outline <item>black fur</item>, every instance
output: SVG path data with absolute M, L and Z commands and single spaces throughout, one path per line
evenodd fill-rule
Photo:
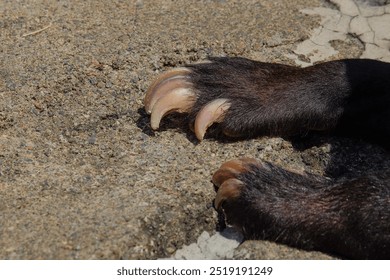
M 218 136 L 223 134 L 245 137 L 266 135 L 287 136 L 303 135 L 311 131 L 323 131 L 327 133 L 359 138 L 378 143 L 390 149 L 390 64 L 372 60 L 344 60 L 328 62 L 305 68 L 299 68 L 285 65 L 257 62 L 241 58 L 212 58 L 210 63 L 188 65 L 192 70 L 191 78 L 197 95 L 196 103 L 189 115 L 189 122 L 193 123 L 197 113 L 206 103 L 217 98 L 227 98 L 231 105 L 222 123 L 213 126 L 211 132 Z M 348 180 L 335 179 L 330 180 L 310 175 L 299 175 L 265 163 L 262 167 L 252 166 L 251 171 L 241 173 L 238 178 L 244 183 L 244 188 L 239 198 L 225 201 L 222 207 L 228 221 L 243 231 L 246 238 L 260 238 L 272 240 L 305 249 L 314 249 L 336 254 L 350 258 L 390 258 L 390 170 L 379 174 L 371 174 Z
M 211 58 L 212 63 L 199 64 L 187 66 L 193 70 L 191 78 L 198 95 L 197 101 L 189 117 L 192 123 L 197 113 L 203 105 L 216 98 L 226 98 L 231 100 L 232 105 L 226 115 L 225 121 L 215 128 L 216 131 L 226 131 L 230 135 L 249 137 L 265 135 L 286 136 L 302 135 L 312 130 L 317 131 L 328 131 L 349 136 L 365 138 L 389 146 L 390 132 L 390 64 L 372 60 L 345 60 L 328 62 L 305 68 L 301 68 L 284 65 L 258 62 L 242 58 Z
M 251 170 L 238 176 L 245 186 L 238 199 L 226 200 L 223 207 L 227 222 L 241 230 L 247 239 L 266 239 L 309 250 L 319 250 L 343 257 L 363 259 L 390 259 L 390 212 L 389 208 L 390 198 L 390 171 L 377 177 L 373 174 L 348 181 L 327 179 L 309 174 L 302 175 L 287 171 L 270 164 L 265 164 L 261 167 L 252 166 Z

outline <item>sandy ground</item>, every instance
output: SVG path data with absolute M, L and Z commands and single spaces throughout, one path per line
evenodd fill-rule
M 186 127 L 177 127 L 174 118 L 167 118 L 158 132 L 152 132 L 142 102 L 147 87 L 157 74 L 172 67 L 204 59 L 209 55 L 243 56 L 264 61 L 294 64 L 294 59 L 310 62 L 310 56 L 293 52 L 321 23 L 321 16 L 299 12 L 303 9 L 325 8 L 337 11 L 335 4 L 317 0 L 210 1 L 139 1 L 97 1 L 93 0 L 55 1 L 46 0 L 26 1 L 0 0 L 0 259 L 152 259 L 168 257 L 187 244 L 195 243 L 204 231 L 213 236 L 218 228 L 218 218 L 212 206 L 214 190 L 209 178 L 223 161 L 242 156 L 252 156 L 270 161 L 292 169 L 320 174 L 333 173 L 354 174 L 389 164 L 388 158 L 380 148 L 343 139 L 322 140 L 313 138 L 297 148 L 281 138 L 266 138 L 224 143 L 209 138 L 199 144 Z M 264 241 L 247 241 L 240 245 L 228 258 L 330 258 L 320 253 L 301 251 Z M 346 35 L 342 40 L 332 40 L 331 46 L 337 51 L 325 59 L 361 56 L 365 50 L 364 42 L 355 36 Z

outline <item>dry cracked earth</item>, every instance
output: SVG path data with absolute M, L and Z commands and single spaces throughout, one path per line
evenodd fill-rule
M 189 129 L 173 117 L 164 119 L 159 131 L 151 131 L 148 117 L 143 108 L 143 97 L 148 86 L 159 73 L 170 68 L 202 60 L 210 56 L 240 56 L 270 62 L 305 65 L 323 60 L 352 57 L 370 57 L 389 60 L 389 33 L 384 31 L 383 24 L 390 26 L 390 9 L 388 1 L 360 1 L 358 6 L 354 1 L 286 0 L 238 1 L 130 0 L 98 1 L 0 0 L 0 259 L 154 259 L 175 256 L 179 258 L 205 258 L 198 246 L 188 246 L 185 255 L 181 249 L 185 245 L 202 243 L 203 250 L 224 240 L 213 237 L 219 228 L 218 217 L 212 205 L 215 192 L 209 178 L 222 162 L 238 157 L 250 156 L 269 161 L 291 169 L 319 174 L 331 173 L 352 176 L 364 171 L 390 167 L 389 159 L 381 148 L 356 141 L 316 137 L 296 146 L 280 138 L 263 138 L 237 142 L 219 141 L 209 138 L 199 143 Z M 211 258 L 262 259 L 292 259 L 333 258 L 318 252 L 306 252 L 263 241 L 245 241 L 239 246 L 234 242 L 232 251 L 215 254 Z

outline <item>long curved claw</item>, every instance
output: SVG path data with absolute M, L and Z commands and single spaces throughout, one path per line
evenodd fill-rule
M 171 91 L 167 92 L 157 100 L 152 109 L 151 114 L 151 126 L 154 130 L 158 129 L 161 119 L 168 114 L 172 112 L 177 112 L 181 113 L 189 111 L 195 102 L 195 93 L 191 89 L 187 88 L 178 88 Z
M 251 165 L 256 165 L 260 164 L 254 159 L 250 158 L 242 158 L 238 159 L 232 160 L 226 162 L 222 164 L 218 170 L 213 174 L 212 180 L 213 184 L 219 187 L 227 180 L 232 179 L 230 178 L 235 178 L 241 173 L 249 171 Z
M 218 123 L 223 121 L 224 116 L 225 112 L 229 109 L 230 105 L 229 100 L 220 98 L 221 99 L 216 99 L 210 102 L 203 107 L 197 115 L 195 121 L 195 128 L 194 128 L 196 136 L 199 140 L 203 140 L 203 139 L 208 127 L 209 127 L 214 123 Z
M 191 83 L 187 81 L 186 81 L 185 77 L 181 76 L 175 76 L 175 77 L 165 80 L 159 84 L 157 88 L 155 88 L 150 96 L 147 103 L 145 105 L 145 109 L 147 113 L 151 114 L 153 110 L 153 108 L 158 100 L 168 93 L 177 89 L 178 89 L 182 88 L 187 89 L 191 88 Z
M 156 102 L 160 98 L 168 92 L 173 90 L 177 88 L 183 87 L 187 88 L 191 85 L 188 81 L 188 74 L 190 73 L 190 69 L 186 68 L 176 68 L 169 71 L 162 73 L 151 85 L 148 89 L 145 96 L 144 100 L 144 104 L 146 112 L 150 114 L 151 113 Z
M 225 181 L 220 187 L 217 193 L 214 203 L 215 209 L 220 210 L 222 205 L 225 200 L 238 197 L 242 188 L 243 184 L 240 180 L 232 178 Z

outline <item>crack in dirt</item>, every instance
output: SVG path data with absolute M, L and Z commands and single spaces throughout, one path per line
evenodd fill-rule
M 306 66 L 321 61 L 326 60 L 339 53 L 329 43 L 336 40 L 345 41 L 348 35 L 355 37 L 364 45 L 364 51 L 360 58 L 380 59 L 386 61 L 390 61 L 390 47 L 388 43 L 390 40 L 390 33 L 384 31 L 384 28 L 390 26 L 390 4 L 383 6 L 368 6 L 360 3 L 356 3 L 352 0 L 340 1 L 342 0 L 330 0 L 330 2 L 338 7 L 339 11 L 329 8 L 317 8 L 310 10 L 302 10 L 303 13 L 311 15 L 321 15 L 321 26 L 313 31 L 310 38 L 298 45 L 295 51 L 295 55 L 288 54 L 288 57 L 294 60 L 296 64 Z M 309 63 L 300 59 L 302 55 L 307 57 L 310 61 Z M 365 30 L 360 33 L 359 30 Z

